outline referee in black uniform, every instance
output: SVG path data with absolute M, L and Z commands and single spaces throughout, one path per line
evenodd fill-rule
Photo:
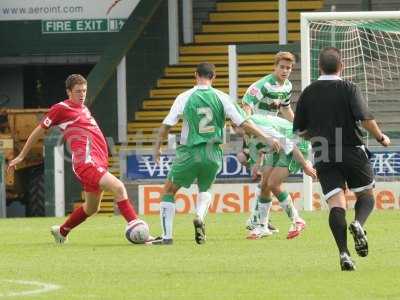
M 318 80 L 309 85 L 300 96 L 296 110 L 293 129 L 297 134 L 311 140 L 314 156 L 315 166 L 324 195 L 330 209 L 329 218 L 329 225 L 340 253 L 340 265 L 342 270 L 347 271 L 355 270 L 355 266 L 347 246 L 346 203 L 344 193 L 346 186 L 355 193 L 357 200 L 355 206 L 355 220 L 349 224 L 349 230 L 355 240 L 355 249 L 358 255 L 364 257 L 368 255 L 368 244 L 366 234 L 363 226 L 374 207 L 373 187 L 375 182 L 371 165 L 369 161 L 369 153 L 363 144 L 359 125 L 365 128 L 382 145 L 387 147 L 390 143 L 390 139 L 382 133 L 374 119 L 370 113 L 359 89 L 356 85 L 339 77 L 342 69 L 341 52 L 336 48 L 324 48 L 319 55 L 319 66 L 321 74 Z

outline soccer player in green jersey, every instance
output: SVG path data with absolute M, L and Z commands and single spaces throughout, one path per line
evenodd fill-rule
M 290 100 L 292 93 L 292 85 L 289 79 L 293 66 L 295 63 L 295 58 L 293 54 L 289 52 L 278 52 L 275 57 L 274 64 L 274 72 L 260 79 L 251 85 L 247 90 L 242 99 L 243 109 L 249 114 L 257 113 L 266 116 L 276 116 L 279 111 L 284 118 L 293 123 L 294 115 L 290 105 Z M 259 222 L 257 218 L 259 204 L 257 200 L 252 209 L 252 217 L 247 220 L 247 228 L 250 230 L 255 228 Z M 274 231 L 279 231 L 269 223 L 269 227 Z M 253 178 L 257 178 L 257 172 L 253 173 Z M 259 191 L 257 189 L 257 196 Z M 253 168 L 253 171 L 257 168 Z
M 236 109 L 234 104 L 228 95 L 212 87 L 212 83 L 215 77 L 215 66 L 208 63 L 202 63 L 197 66 L 195 74 L 197 85 L 191 89 L 180 94 L 175 100 L 160 129 L 155 148 L 155 160 L 158 161 L 161 153 L 162 140 L 167 136 L 169 129 L 177 123 L 179 119 L 183 118 L 183 125 L 181 133 L 180 145 L 177 149 L 175 158 L 165 183 L 160 205 L 160 218 L 163 236 L 150 243 L 160 245 L 173 244 L 173 221 L 175 213 L 175 201 L 174 196 L 181 187 L 188 187 L 197 179 L 199 194 L 196 206 L 196 215 L 193 221 L 195 229 L 195 243 L 202 244 L 206 241 L 204 219 L 211 201 L 211 195 L 209 191 L 222 165 L 223 152 L 220 146 L 222 142 L 222 134 L 225 123 L 225 117 L 229 117 L 234 123 L 250 134 L 257 136 L 267 144 L 275 151 L 279 152 L 280 144 L 278 140 L 270 137 L 244 118 Z
M 274 66 L 274 72 L 260 79 L 251 85 L 247 90 L 242 99 L 243 108 L 248 113 L 256 113 L 264 115 L 271 115 L 276 116 L 280 112 L 284 118 L 293 123 L 294 115 L 290 105 L 290 100 L 292 92 L 292 85 L 288 78 L 290 75 L 295 62 L 295 58 L 293 54 L 289 52 L 278 52 L 275 57 Z
M 255 220 L 256 225 L 252 227 L 247 238 L 256 239 L 273 234 L 268 228 L 267 223 L 272 202 L 271 191 L 278 200 L 282 209 L 286 212 L 292 223 L 287 236 L 288 239 L 298 236 L 305 226 L 305 222 L 300 216 L 294 205 L 289 193 L 282 188 L 282 184 L 291 173 L 296 173 L 302 168 L 307 175 L 316 178 L 315 170 L 312 167 L 311 163 L 305 160 L 306 159 L 310 143 L 302 139 L 297 140 L 292 131 L 293 126 L 291 122 L 276 116 L 265 116 L 257 114 L 252 114 L 249 121 L 254 123 L 258 128 L 267 134 L 280 140 L 282 147 L 282 151 L 275 153 L 271 153 L 266 145 L 256 137 L 244 135 L 249 149 L 248 156 L 241 153 L 238 156 L 239 160 L 244 164 L 254 165 L 260 169 L 262 175 L 261 184 L 261 190 L 256 200 L 258 205 L 257 210 L 254 210 L 250 219 Z M 241 134 L 239 130 L 236 131 Z

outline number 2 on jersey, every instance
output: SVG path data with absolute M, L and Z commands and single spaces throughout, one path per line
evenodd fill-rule
M 211 133 L 215 131 L 215 130 L 214 126 L 210 125 L 209 125 L 213 118 L 213 113 L 210 107 L 201 107 L 197 109 L 197 114 L 200 115 L 204 115 L 204 117 L 202 117 L 199 123 L 199 133 Z

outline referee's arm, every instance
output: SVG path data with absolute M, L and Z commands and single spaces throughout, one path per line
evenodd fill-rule
M 293 132 L 304 138 L 307 138 L 307 134 L 308 118 L 305 101 L 303 97 L 304 90 L 303 92 L 300 96 L 296 106 L 296 112 L 294 116 L 293 125 Z
M 350 102 L 352 113 L 356 121 L 361 121 L 361 126 L 367 130 L 380 144 L 386 147 L 390 144 L 390 139 L 386 135 L 382 133 L 373 116 L 369 111 L 366 103 L 363 98 L 360 90 L 357 86 L 353 85 L 352 96 Z
M 374 119 L 369 119 L 371 120 L 365 120 L 361 122 L 362 127 L 366 129 L 370 134 L 374 136 L 377 142 L 386 147 L 390 144 L 390 139 L 384 134 L 382 132 Z

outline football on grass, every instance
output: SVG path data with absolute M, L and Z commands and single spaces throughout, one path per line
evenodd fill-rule
M 132 221 L 126 226 L 125 235 L 128 241 L 135 244 L 142 244 L 146 242 L 148 240 L 149 236 L 149 227 L 147 223 L 142 220 L 134 220 L 136 221 Z

